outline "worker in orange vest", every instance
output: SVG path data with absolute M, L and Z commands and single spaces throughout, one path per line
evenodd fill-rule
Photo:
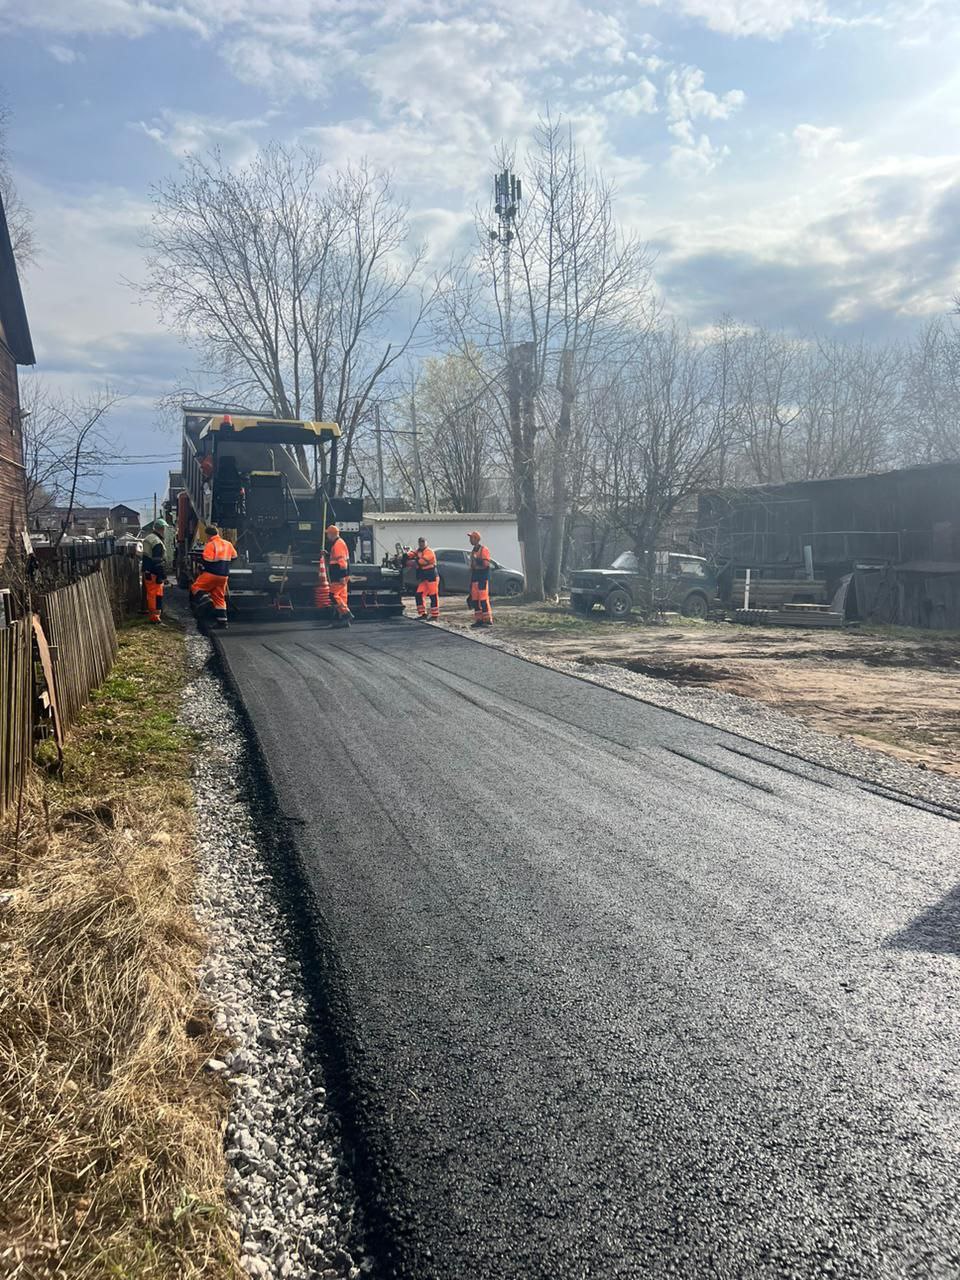
M 213 608 L 214 619 L 218 629 L 227 629 L 226 595 L 231 562 L 237 558 L 237 550 L 231 542 L 221 537 L 218 527 L 212 524 L 205 527 L 207 539 L 202 551 L 203 569 L 190 586 L 191 597 L 204 593 L 208 595 Z
M 147 615 L 148 621 L 153 624 L 160 624 L 163 604 L 163 595 L 166 578 L 165 547 L 162 533 L 164 522 L 157 520 L 151 528 L 152 532 L 143 541 L 142 574 L 146 599 Z
M 482 542 L 481 535 L 478 531 L 472 531 L 467 535 L 472 545 L 470 560 L 471 576 L 470 599 L 473 603 L 475 618 L 473 628 L 491 626 L 493 621 L 490 603 L 489 578 L 491 558 L 489 550 Z
M 341 538 L 338 526 L 331 524 L 325 531 L 329 545 L 328 560 L 331 597 L 336 613 L 333 626 L 349 627 L 353 616 L 348 607 L 349 565 L 349 552 L 346 542 Z
M 417 586 L 416 593 L 418 617 L 422 620 L 439 620 L 440 615 L 439 604 L 439 578 L 436 553 L 428 546 L 425 538 L 419 537 L 417 548 L 410 553 L 410 559 L 416 569 Z M 429 600 L 429 616 L 427 610 L 427 601 Z

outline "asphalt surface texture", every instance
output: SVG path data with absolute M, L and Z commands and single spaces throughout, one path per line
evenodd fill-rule
M 378 1275 L 416 1280 L 564 1280 L 575 1277 L 960 1277 L 960 812 L 928 807 L 462 638 L 413 620 L 354 625 L 348 632 L 294 620 L 236 624 L 217 641 L 258 744 L 280 815 L 306 879 L 357 1158 Z

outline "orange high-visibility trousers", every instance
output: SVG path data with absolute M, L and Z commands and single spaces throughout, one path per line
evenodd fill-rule
M 228 578 L 224 575 L 210 573 L 205 571 L 198 575 L 190 587 L 191 595 L 202 591 L 209 595 L 213 607 L 215 620 L 225 624 L 227 620 L 226 593 Z
M 152 574 L 144 577 L 148 620 L 152 622 L 160 622 L 161 618 L 164 587 L 163 581 L 158 581 Z
M 330 586 L 330 595 L 335 609 L 338 615 L 341 616 L 349 612 L 348 599 L 348 589 L 349 579 L 345 578 L 339 581 L 331 581 Z
M 416 599 L 418 615 L 424 617 L 427 613 L 428 597 L 430 616 L 432 620 L 438 620 L 440 615 L 439 604 L 439 580 L 432 581 L 420 581 L 416 588 Z
M 473 602 L 475 614 L 475 621 L 491 626 L 493 620 L 490 603 L 489 584 L 489 578 L 479 581 L 475 580 L 471 581 L 470 592 L 470 597 Z

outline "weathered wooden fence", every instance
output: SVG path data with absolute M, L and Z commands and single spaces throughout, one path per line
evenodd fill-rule
M 101 567 L 115 623 L 118 624 L 141 610 L 143 590 L 140 557 L 125 553 L 118 553 L 103 560 Z
M 116 624 L 139 609 L 141 586 L 139 560 L 128 555 L 103 556 L 97 567 L 64 586 L 32 596 L 49 649 L 49 665 L 62 731 L 71 728 L 93 691 L 108 675 L 117 654 Z M 14 804 L 33 756 L 38 694 L 44 686 L 43 671 L 34 658 L 33 616 L 29 614 L 0 629 L 0 817 Z
M 99 571 L 43 597 L 39 606 L 40 619 L 51 651 L 56 699 L 64 732 L 71 727 L 92 691 L 104 680 L 111 668 L 117 652 L 117 640 L 112 608 L 104 575 Z
M 96 544 L 80 544 L 54 548 L 42 547 L 35 549 L 33 580 L 34 593 L 44 594 L 81 580 L 98 572 L 104 575 L 116 623 L 140 609 L 142 588 L 139 554 L 129 548 L 108 549 Z
M 29 618 L 16 621 L 0 630 L 0 814 L 15 803 L 33 755 L 33 709 L 32 622 Z

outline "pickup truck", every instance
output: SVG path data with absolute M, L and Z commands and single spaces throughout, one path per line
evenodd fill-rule
M 643 601 L 647 575 L 641 573 L 638 558 L 630 551 L 620 554 L 608 569 L 574 571 L 570 576 L 570 599 L 572 612 L 588 615 L 597 604 L 602 605 L 611 618 L 621 620 L 628 618 L 635 606 Z M 653 603 L 659 611 L 678 611 L 689 617 L 706 618 L 712 609 L 719 606 L 717 579 L 705 558 L 686 554 L 668 553 L 659 557 L 658 571 L 653 580 Z

